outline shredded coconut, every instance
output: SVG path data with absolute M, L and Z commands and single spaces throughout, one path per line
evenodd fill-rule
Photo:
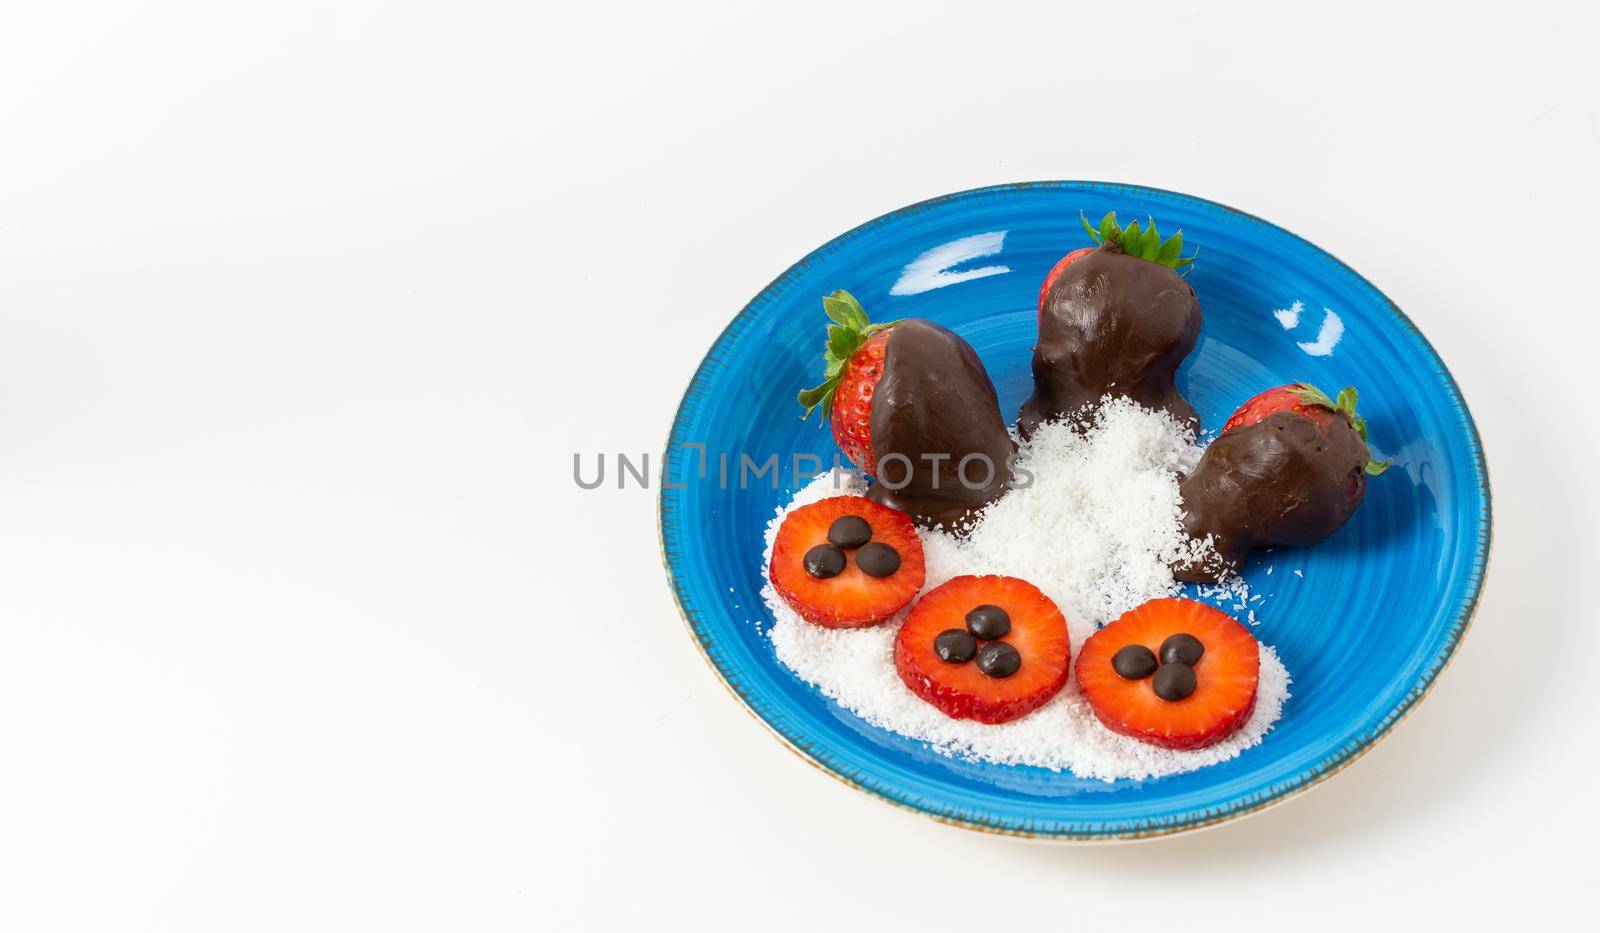
M 1074 659 L 1087 638 L 1102 625 L 1147 600 L 1182 592 L 1169 568 L 1176 560 L 1208 557 L 1209 542 L 1191 542 L 1183 532 L 1177 473 L 1193 468 L 1202 450 L 1175 419 L 1124 400 L 1108 400 L 1088 424 L 1059 422 L 1043 425 L 1019 451 L 1018 468 L 1034 476 L 1030 486 L 1014 489 L 986 510 L 964 540 L 939 531 L 920 531 L 928 570 L 925 591 L 961 574 L 1004 574 L 1030 580 L 1055 602 L 1067 618 Z M 809 623 L 792 610 L 769 584 L 762 591 L 775 622 L 768 633 L 780 661 L 830 698 L 876 726 L 926 742 L 943 754 L 1004 764 L 1027 764 L 1104 780 L 1139 779 L 1188 771 L 1232 758 L 1261 741 L 1281 713 L 1291 679 L 1272 648 L 1263 644 L 1256 710 L 1241 730 L 1214 746 L 1194 751 L 1170 751 L 1112 733 L 1098 722 L 1073 677 L 1057 697 L 1022 719 L 998 726 L 951 719 L 906 689 L 893 667 L 893 645 L 905 613 L 868 629 L 834 630 Z M 857 475 L 837 469 L 814 478 L 768 525 L 762 568 L 766 568 L 777 531 L 789 510 L 836 494 L 862 495 L 865 482 Z M 1208 602 L 1254 602 L 1245 583 L 1236 576 L 1219 585 L 1197 588 Z

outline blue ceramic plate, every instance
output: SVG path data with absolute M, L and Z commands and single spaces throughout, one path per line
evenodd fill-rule
M 1457 648 L 1471 620 L 1482 587 L 1490 541 L 1490 491 L 1482 449 L 1470 413 L 1445 365 L 1413 323 L 1374 286 L 1329 254 L 1274 225 L 1222 205 L 1167 191 L 1108 183 L 1048 182 L 983 188 L 926 201 L 869 222 L 824 245 L 782 274 L 733 319 L 695 373 L 672 426 L 664 467 L 659 524 L 671 586 L 703 654 L 742 703 L 796 752 L 845 782 L 887 801 L 957 825 L 1000 833 L 1073 840 L 1141 837 L 1198 828 L 1249 814 L 1332 776 L 1386 734 L 1427 692 Z M 1107 783 L 1041 769 L 953 760 L 925 745 L 868 725 L 797 678 L 778 662 L 764 633 L 770 622 L 760 597 L 763 527 L 797 486 L 789 467 L 795 453 L 834 457 L 830 432 L 800 418 L 794 392 L 817 382 L 824 321 L 819 298 L 837 288 L 851 290 L 878 321 L 921 315 L 956 331 L 974 345 L 995 382 L 1008 419 L 1031 389 L 1030 363 L 1039 283 L 1059 256 L 1088 242 L 1078 215 L 1096 219 L 1113 209 L 1125 220 L 1152 216 L 1166 232 L 1180 228 L 1199 258 L 1189 275 L 1205 314 L 1200 343 L 1179 372 L 1178 385 L 1212 430 L 1244 399 L 1266 387 L 1304 379 L 1328 389 L 1357 385 L 1376 453 L 1394 460 L 1348 525 L 1316 548 L 1282 550 L 1248 569 L 1252 588 L 1271 597 L 1255 635 L 1276 648 L 1296 681 L 1282 718 L 1262 743 L 1232 761 L 1174 777 Z M 777 453 L 782 474 L 776 489 L 770 473 L 738 489 L 739 453 L 758 463 Z M 718 482 L 721 453 L 731 457 L 728 485 Z

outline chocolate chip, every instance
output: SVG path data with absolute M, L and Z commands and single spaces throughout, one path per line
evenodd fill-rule
M 830 527 L 827 535 L 829 542 L 837 547 L 848 550 L 860 548 L 871 540 L 872 532 L 870 524 L 863 518 L 853 515 L 846 515 L 835 520 Z
M 1164 640 L 1159 649 L 1158 654 L 1162 663 L 1181 663 L 1191 667 L 1199 661 L 1205 650 L 1203 643 L 1193 635 L 1186 633 L 1177 633 Z
M 986 640 L 995 640 L 1003 637 L 1011 631 L 1011 621 L 1009 615 L 1003 608 L 990 604 L 982 604 L 968 612 L 965 617 L 967 629 L 974 637 Z
M 846 566 L 846 557 L 841 550 L 829 544 L 819 544 L 806 552 L 803 559 L 803 565 L 806 572 L 814 578 L 825 579 L 834 577 L 842 573 Z
M 1158 664 L 1155 654 L 1143 645 L 1130 644 L 1117 651 L 1111 659 L 1114 671 L 1121 677 L 1128 680 L 1139 680 L 1149 676 L 1156 671 Z
M 1155 694 L 1161 699 L 1173 702 L 1185 699 L 1194 692 L 1197 682 L 1195 673 L 1191 667 L 1181 662 L 1170 662 L 1161 665 L 1154 675 L 1152 684 Z
M 1006 678 L 1016 673 L 1021 665 L 1021 658 L 1018 650 L 1006 642 L 989 642 L 977 650 L 977 665 L 981 672 L 992 678 Z
M 860 548 L 856 555 L 857 566 L 865 573 L 872 577 L 881 578 L 891 576 L 900 568 L 901 558 L 894 548 L 882 542 L 872 542 Z
M 965 663 L 973 658 L 978 651 L 975 639 L 966 631 L 959 629 L 949 629 L 940 633 L 935 639 L 935 650 L 940 659 L 948 663 L 955 664 Z

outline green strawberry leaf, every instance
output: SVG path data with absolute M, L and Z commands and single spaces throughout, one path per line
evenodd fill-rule
M 1131 222 L 1121 233 L 1118 239 L 1123 248 L 1124 252 L 1137 258 L 1141 232 L 1139 222 L 1136 220 Z
M 1381 475 L 1388 470 L 1391 464 L 1390 460 L 1387 459 L 1381 462 L 1370 459 L 1363 469 L 1364 473 L 1368 476 L 1372 477 L 1376 477 Z
M 829 386 L 826 384 L 809 389 L 803 390 L 798 393 L 797 400 L 800 405 L 805 408 L 805 417 L 809 415 L 829 393 Z
M 1183 242 L 1181 230 L 1164 241 L 1153 219 L 1148 217 L 1143 228 L 1138 221 L 1131 222 L 1126 228 L 1119 225 L 1115 212 L 1108 212 L 1101 220 L 1098 228 L 1089 222 L 1086 216 L 1080 210 L 1080 222 L 1091 239 L 1097 244 L 1115 243 L 1128 255 L 1181 271 L 1193 264 L 1195 256 L 1182 257 Z
M 1080 210 L 1080 220 L 1085 230 L 1093 241 L 1097 243 L 1101 242 L 1102 237 L 1098 229 L 1089 223 L 1084 213 Z
M 1298 383 L 1295 391 L 1304 404 L 1323 407 L 1331 411 L 1338 411 L 1336 404 L 1328 395 L 1309 383 Z
M 833 397 L 849 360 L 871 335 L 892 327 L 894 322 L 873 325 L 859 302 L 848 291 L 838 290 L 822 299 L 824 313 L 834 323 L 827 328 L 823 354 L 824 380 L 820 385 L 798 392 L 797 401 L 805 410 L 804 416 L 808 418 L 813 411 L 821 407 L 824 421 L 830 418 Z
M 839 326 L 828 327 L 828 339 L 827 352 L 835 359 L 843 361 L 848 359 L 852 352 L 863 342 L 859 331 Z
M 1117 222 L 1115 211 L 1106 214 L 1102 219 L 1097 242 L 1103 243 L 1109 241 L 1114 241 L 1116 237 L 1120 235 L 1120 228 Z
M 823 298 L 824 309 L 830 319 L 843 326 L 857 330 L 865 329 L 868 325 L 867 315 L 857 300 L 847 292 L 841 290 Z
M 1164 242 L 1161 246 L 1156 257 L 1155 261 L 1163 265 L 1176 268 L 1175 263 L 1179 262 L 1179 257 L 1182 250 L 1182 232 L 1180 231 Z

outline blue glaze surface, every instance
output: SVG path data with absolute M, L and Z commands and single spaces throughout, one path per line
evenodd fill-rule
M 1324 251 L 1274 225 L 1224 206 L 1172 192 L 1109 183 L 1044 182 L 975 189 L 915 205 L 862 225 L 818 249 L 780 276 L 732 321 L 696 371 L 673 424 L 663 469 L 659 519 L 670 585 L 706 658 L 746 706 L 798 752 L 848 783 L 901 806 L 972 828 L 1061 839 L 1133 837 L 1192 829 L 1250 812 L 1327 777 L 1384 735 L 1424 694 L 1462 640 L 1481 590 L 1490 543 L 1490 492 L 1482 450 L 1469 412 L 1444 364 L 1411 322 L 1372 285 Z M 1179 372 L 1178 385 L 1213 432 L 1240 402 L 1265 387 L 1304 379 L 1332 392 L 1347 384 L 1358 387 L 1376 456 L 1394 458 L 1348 525 L 1318 547 L 1258 552 L 1245 575 L 1258 594 L 1256 636 L 1276 648 L 1296 681 L 1282 718 L 1262 743 L 1234 760 L 1179 776 L 1109 783 L 1041 769 L 950 759 L 919 742 L 870 726 L 798 679 L 779 663 L 763 632 L 771 624 L 760 597 L 762 529 L 795 489 L 790 457 L 810 452 L 830 464 L 836 452 L 828 430 L 801 420 L 794 392 L 818 381 L 824 320 L 819 298 L 836 288 L 850 289 L 878 321 L 920 315 L 953 329 L 973 344 L 995 381 L 1008 421 L 1030 391 L 1037 294 L 1044 274 L 1065 251 L 1088 244 L 1078 212 L 1096 220 L 1110 209 L 1126 220 L 1153 216 L 1166 234 L 1182 227 L 1187 250 L 1200 252 L 1190 276 L 1205 316 L 1200 343 Z M 759 461 L 777 453 L 783 476 L 773 489 L 770 474 L 739 489 L 739 453 Z M 717 482 L 719 452 L 730 456 L 729 489 Z M 698 443 L 705 445 L 708 471 L 701 477 Z

